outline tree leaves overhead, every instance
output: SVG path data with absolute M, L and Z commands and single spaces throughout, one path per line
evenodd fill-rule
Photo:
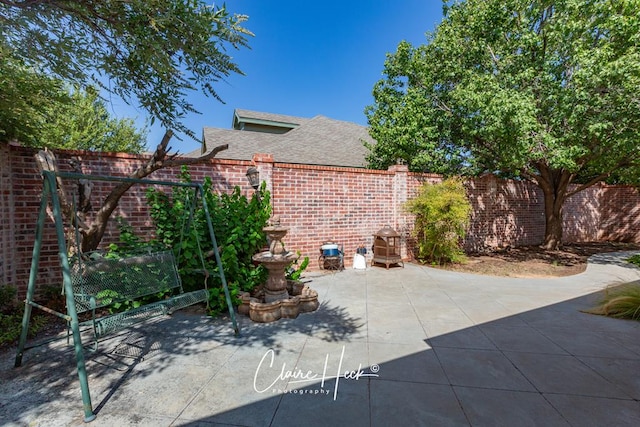
M 637 94 L 640 82 L 640 0 L 579 0 L 549 1 L 514 0 L 469 0 L 445 2 L 445 18 L 424 45 L 414 47 L 405 42 L 400 43 L 396 53 L 387 56 L 384 70 L 385 78 L 374 87 L 375 104 L 366 109 L 372 135 L 378 142 L 369 156 L 372 166 L 386 167 L 398 158 L 404 158 L 413 170 L 452 171 L 452 166 L 463 164 L 469 172 L 487 171 L 514 174 L 537 175 L 539 166 L 576 173 L 588 168 L 602 177 L 629 165 L 629 159 L 637 157 L 640 122 L 640 101 Z M 462 155 L 458 162 L 454 161 L 456 155 Z
M 545 195 L 548 248 L 556 247 L 561 237 L 562 206 L 567 197 L 601 180 L 612 178 L 626 182 L 640 182 L 640 13 L 640 0 L 453 0 L 444 2 L 444 19 L 424 45 L 414 47 L 405 42 L 400 43 L 396 52 L 387 56 L 383 78 L 373 89 L 375 103 L 366 110 L 371 134 L 378 142 L 370 148 L 369 164 L 383 169 L 402 158 L 413 171 L 430 171 L 448 174 L 489 172 L 527 179 L 540 186 Z
M 181 123 L 186 114 L 196 111 L 186 97 L 190 91 L 198 90 L 221 101 L 212 84 L 233 74 L 241 72 L 226 49 L 246 46 L 246 36 L 251 34 L 240 25 L 247 18 L 240 15 L 230 15 L 224 7 L 209 6 L 200 0 L 90 0 L 86 1 L 56 0 L 28 0 L 20 1 L 0 0 L 0 36 L 26 64 L 82 86 L 96 85 L 131 102 L 137 102 L 165 127 L 195 135 Z
M 59 80 L 53 79 L 46 76 L 34 73 L 10 55 L 10 51 L 0 44 L 0 141 L 18 140 L 25 141 L 29 144 L 35 141 L 40 133 L 42 125 L 48 120 L 44 106 L 51 104 L 61 103 L 65 104 L 70 102 L 70 97 L 64 89 L 64 84 Z
M 375 86 L 373 92 L 377 104 L 367 107 L 366 112 L 370 126 L 370 134 L 378 143 L 369 146 L 370 152 L 368 159 L 370 167 L 384 169 L 398 161 L 405 161 L 412 170 L 448 174 L 460 172 L 468 167 L 463 155 L 466 149 L 449 143 L 453 140 L 450 122 L 440 113 L 438 96 L 425 96 L 425 90 L 429 88 L 435 92 L 438 84 L 433 73 L 428 51 L 429 46 L 414 48 L 407 42 L 401 42 L 395 55 L 387 55 L 385 63 L 385 72 L 387 79 L 379 81 Z

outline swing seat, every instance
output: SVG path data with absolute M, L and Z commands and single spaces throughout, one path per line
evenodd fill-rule
M 86 260 L 77 259 L 70 264 L 70 270 L 74 301 L 78 313 L 91 312 L 91 319 L 81 323 L 82 328 L 92 330 L 96 349 L 100 338 L 154 317 L 171 314 L 177 310 L 208 300 L 210 293 L 205 289 L 184 293 L 174 254 L 170 251 L 165 251 L 121 258 L 107 258 L 93 254 Z M 102 314 L 109 311 L 118 312 Z

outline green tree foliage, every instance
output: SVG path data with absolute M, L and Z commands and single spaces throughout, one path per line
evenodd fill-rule
M 95 90 L 90 89 L 86 91 L 77 90 L 70 94 L 70 103 L 46 103 L 47 116 L 52 119 L 40 128 L 38 143 L 39 147 L 45 146 L 50 148 L 139 153 L 145 150 L 147 129 L 138 130 L 133 120 L 129 118 L 117 119 L 110 115 L 104 102 L 98 95 Z
M 460 261 L 464 255 L 461 249 L 461 243 L 465 236 L 470 219 L 471 205 L 467 197 L 465 188 L 462 181 L 457 178 L 449 178 L 438 184 L 425 183 L 416 197 L 407 202 L 405 209 L 416 216 L 413 233 L 417 243 L 417 258 L 431 263 L 440 264 Z
M 637 181 L 639 176 L 640 99 L 637 94 L 640 82 L 640 0 L 565 0 L 561 1 L 525 0 L 444 1 L 444 19 L 434 33 L 428 35 L 427 44 L 415 47 L 405 42 L 400 43 L 396 53 L 387 56 L 384 70 L 385 78 L 374 86 L 375 104 L 366 110 L 372 136 L 379 142 L 371 148 L 371 166 L 385 168 L 400 158 L 406 160 L 412 170 L 442 172 L 449 174 L 491 172 L 529 180 L 540 187 L 544 193 L 546 225 L 545 246 L 551 250 L 562 243 L 562 206 L 568 197 L 608 177 L 626 181 Z
M 225 49 L 246 46 L 246 36 L 251 34 L 240 25 L 247 17 L 229 14 L 224 7 L 212 6 L 201 0 L 93 0 L 81 1 L 59 0 L 0 0 L 0 38 L 25 64 L 82 87 L 95 86 L 119 96 L 126 101 L 138 103 L 166 128 L 195 135 L 181 123 L 186 114 L 195 111 L 187 99 L 187 93 L 196 89 L 219 100 L 212 84 L 234 73 L 241 73 Z
M 66 105 L 70 104 L 70 98 L 61 81 L 31 71 L 19 61 L 12 57 L 8 49 L 0 43 L 0 141 L 8 141 L 13 140 L 24 141 L 30 145 L 38 140 L 43 124 L 49 120 L 45 106 L 49 104 L 59 104 Z
M 0 47 L 0 141 L 17 140 L 25 146 L 102 151 L 116 151 L 137 153 L 143 151 L 146 141 L 146 130 L 138 131 L 132 119 L 116 119 L 111 117 L 104 102 L 93 89 L 72 91 L 60 80 L 33 71 L 11 56 L 6 48 Z

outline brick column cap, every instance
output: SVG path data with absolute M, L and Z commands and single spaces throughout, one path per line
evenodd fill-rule
M 252 158 L 253 163 L 274 163 L 273 154 L 255 153 Z
M 388 168 L 388 171 L 393 172 L 407 172 L 407 174 L 409 170 L 408 165 L 400 164 L 396 164 L 391 166 Z

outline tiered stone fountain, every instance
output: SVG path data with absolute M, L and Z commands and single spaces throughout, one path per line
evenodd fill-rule
M 296 318 L 301 313 L 315 311 L 319 305 L 316 291 L 296 281 L 286 281 L 285 269 L 289 264 L 297 259 L 297 254 L 285 250 L 282 240 L 289 230 L 280 226 L 279 221 L 276 220 L 273 225 L 268 226 L 263 229 L 271 242 L 269 250 L 254 255 L 253 260 L 265 266 L 268 270 L 268 278 L 263 288 L 263 294 L 255 297 L 246 292 L 241 295 L 242 303 L 239 308 L 240 314 L 248 314 L 253 321 L 260 322 L 271 322 L 283 318 Z

